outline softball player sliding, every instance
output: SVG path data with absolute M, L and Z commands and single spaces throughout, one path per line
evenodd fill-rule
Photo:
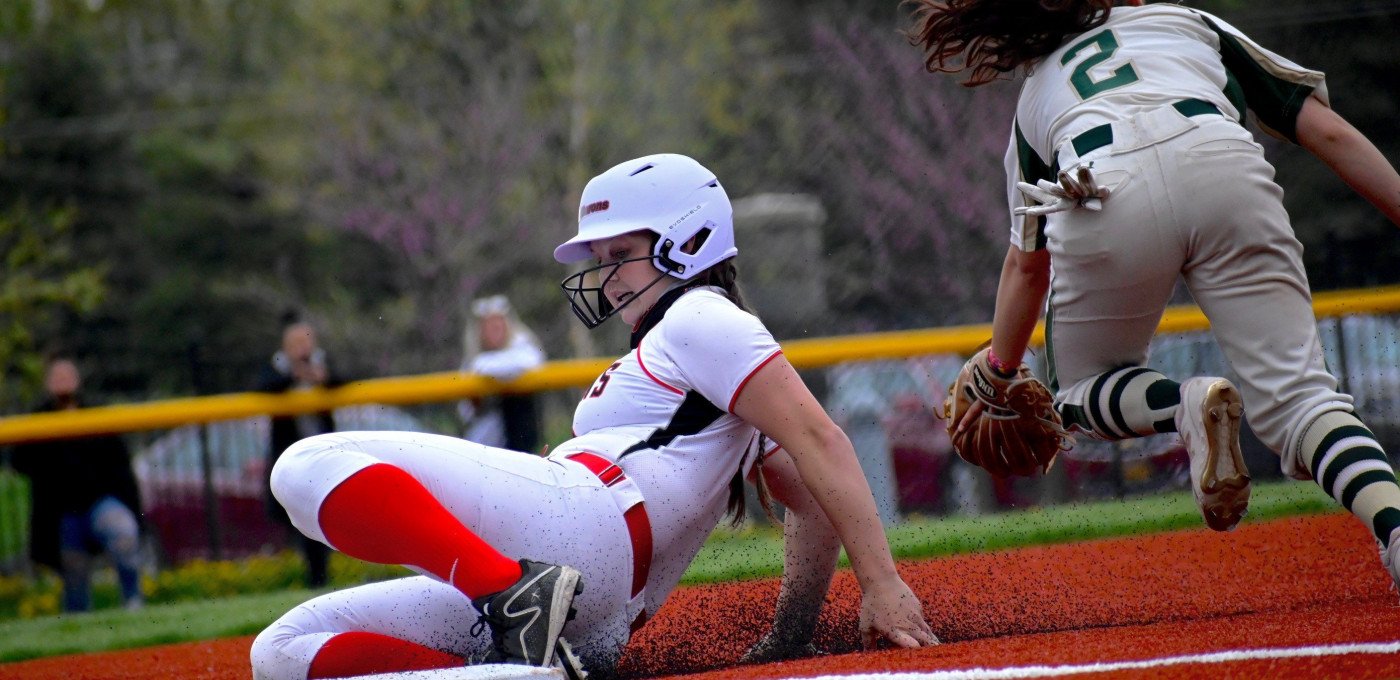
M 779 659 L 806 650 L 843 544 L 862 588 L 861 630 L 868 645 L 884 638 L 905 647 L 936 643 L 916 597 L 897 575 L 871 494 L 847 438 L 828 418 L 760 321 L 745 310 L 735 280 L 732 208 L 716 177 L 689 157 L 662 154 L 622 163 L 590 181 L 582 194 L 578 235 L 554 250 L 560 263 L 594 259 L 599 264 L 563 282 L 577 315 L 592 328 L 615 314 L 632 326 L 631 351 L 607 368 L 586 392 L 575 413 L 573 437 L 543 459 L 428 433 L 342 432 L 305 439 L 285 451 L 272 473 L 273 492 L 302 532 L 360 560 L 406 565 L 425 575 L 333 592 L 294 608 L 259 635 L 250 651 L 255 678 L 322 678 L 452 666 L 483 661 L 561 666 L 574 678 L 581 672 L 574 651 L 591 672 L 609 672 L 632 632 L 658 609 L 727 509 L 741 517 L 745 477 L 786 505 L 784 575 L 773 630 L 748 654 L 751 660 Z
M 1006 157 L 1012 235 L 997 294 L 991 361 L 994 369 L 1019 366 L 1041 306 L 1046 306 L 1048 377 L 1065 423 L 1109 440 L 1178 431 L 1190 452 L 1193 492 L 1210 527 L 1232 529 L 1244 512 L 1250 486 L 1237 441 L 1242 406 L 1248 405 L 1253 430 L 1280 456 L 1284 472 L 1297 479 L 1313 479 L 1373 531 L 1392 577 L 1400 584 L 1400 489 L 1385 453 L 1324 366 L 1298 241 L 1293 234 L 1271 166 L 1240 121 L 1248 108 L 1267 131 L 1308 148 L 1394 223 L 1400 224 L 1400 175 L 1369 141 L 1329 108 L 1323 74 L 1303 68 L 1261 47 L 1216 16 L 1179 6 L 1087 0 L 1058 3 L 918 0 L 911 38 L 925 49 L 930 71 L 971 70 L 970 85 L 980 85 L 1024 65 L 1027 69 Z M 1179 275 L 1183 277 L 1241 382 L 1238 388 L 1220 377 L 1192 378 L 1179 384 L 1144 366 L 1148 345 Z

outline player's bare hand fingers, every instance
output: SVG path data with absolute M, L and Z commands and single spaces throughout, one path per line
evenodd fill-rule
M 919 646 L 930 646 L 940 644 L 939 640 L 925 622 L 919 621 L 913 629 L 907 632 L 913 639 L 917 641 Z
M 892 631 L 884 637 L 899 648 L 916 648 L 922 646 L 919 641 L 913 635 L 908 632 L 902 631 Z

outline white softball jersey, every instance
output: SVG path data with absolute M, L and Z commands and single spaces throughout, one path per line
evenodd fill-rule
M 1269 133 L 1294 141 L 1297 117 L 1308 97 L 1328 105 L 1324 76 L 1263 48 L 1218 17 L 1179 6 L 1114 7 L 1105 24 L 1068 39 L 1059 49 L 1037 62 L 1024 82 L 1006 155 L 1008 211 L 1026 204 L 1015 183 L 1054 178 L 1058 170 L 1086 164 L 1111 192 L 1100 211 L 1077 209 L 1038 218 L 1011 216 L 1011 245 L 1027 251 L 1047 249 L 1051 257 L 1051 282 L 1046 311 L 1048 381 L 1063 411 L 1104 408 L 1113 395 L 1095 395 L 1096 378 L 1116 369 L 1146 364 L 1148 346 L 1179 277 L 1184 279 L 1239 380 L 1251 428 L 1281 457 L 1285 473 L 1307 479 L 1310 473 L 1300 463 L 1299 432 L 1322 412 L 1352 408 L 1323 363 L 1301 254 L 1270 165 L 1242 121 L 1248 110 Z
M 411 474 L 472 531 L 506 555 L 574 566 L 583 573 L 584 591 L 575 601 L 579 616 L 562 631 L 588 666 L 605 667 L 616 662 L 639 615 L 650 616 L 658 609 L 725 512 L 729 482 L 736 473 L 747 474 L 757 454 L 758 433 L 731 410 L 748 379 L 781 351 L 762 323 L 723 296 L 719 289 L 701 287 L 669 291 L 647 317 L 652 327 L 634 335 L 635 348 L 606 369 L 585 392 L 573 418 L 576 436 L 557 447 L 545 458 L 488 447 L 452 437 L 404 432 L 347 432 L 301 440 L 281 456 L 272 474 L 273 491 L 301 532 L 325 543 L 316 518 L 322 501 L 342 481 L 369 465 L 389 463 Z M 489 634 L 473 637 L 468 632 L 478 615 L 468 599 L 453 587 L 427 575 L 357 587 L 320 596 L 292 610 L 259 635 L 250 654 L 256 679 L 303 678 L 321 644 L 339 632 L 357 631 L 380 633 L 463 656 L 479 654 L 489 646 Z M 634 542 L 624 515 L 641 502 L 650 520 L 652 552 L 645 588 L 634 597 Z M 602 474 L 570 456 L 584 452 L 615 465 L 624 475 Z
M 673 588 L 725 511 L 729 482 L 736 473 L 746 474 L 756 459 L 756 430 L 731 412 L 746 380 L 781 351 L 759 319 L 739 309 L 716 289 L 692 288 L 675 300 L 658 324 L 637 341 L 637 347 L 604 371 L 584 395 L 575 412 L 574 429 L 578 435 L 551 453 L 551 458 L 565 457 L 573 451 L 590 451 L 616 462 L 636 484 L 645 500 L 653 531 L 654 557 L 647 587 L 652 612 Z

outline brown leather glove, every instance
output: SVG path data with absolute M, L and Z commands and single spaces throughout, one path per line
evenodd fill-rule
M 967 361 L 950 389 L 943 407 L 949 434 L 955 449 L 965 461 L 984 468 L 995 477 L 1014 475 L 1030 476 L 1039 471 L 1047 473 L 1059 452 L 1073 446 L 1073 439 L 1063 426 L 1060 416 L 1053 406 L 1053 397 L 1046 387 L 1032 375 L 1028 366 L 1023 363 L 1011 378 L 1002 377 L 992 370 L 988 362 L 989 348 L 985 348 Z

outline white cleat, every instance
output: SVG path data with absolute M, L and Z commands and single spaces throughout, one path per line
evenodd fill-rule
M 1216 532 L 1232 530 L 1246 513 L 1250 492 L 1250 478 L 1239 447 L 1239 432 L 1243 411 L 1242 401 L 1238 391 L 1230 381 L 1216 377 L 1199 377 L 1186 380 L 1180 386 L 1181 401 L 1175 418 L 1178 431 L 1190 456 L 1190 474 L 1194 496 L 1207 525 Z
M 1400 528 L 1391 533 L 1389 548 L 1381 547 L 1378 540 L 1379 553 L 1382 564 L 1392 579 L 1391 592 L 1400 592 Z

